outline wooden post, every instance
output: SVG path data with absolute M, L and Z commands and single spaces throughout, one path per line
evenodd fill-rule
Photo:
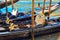
M 14 5 L 13 0 L 11 0 L 12 6 L 12 11 L 14 9 Z
M 48 19 L 49 21 L 50 14 L 51 6 L 52 0 L 50 0 L 49 8 Z
M 42 7 L 42 12 L 44 15 L 45 4 L 46 0 L 44 0 L 43 9 Z
M 8 16 L 8 9 L 7 5 L 8 7 L 7 0 L 5 0 L 6 2 L 6 13 L 7 15 L 5 16 Z
M 34 0 L 32 0 L 32 40 L 34 40 Z

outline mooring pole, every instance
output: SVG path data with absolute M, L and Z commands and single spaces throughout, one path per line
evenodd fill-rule
M 6 13 L 7 15 L 5 16 L 8 16 L 8 9 L 7 5 L 8 7 L 7 0 L 5 0 L 6 2 Z
M 50 0 L 49 8 L 48 19 L 48 21 L 50 16 L 51 6 L 52 0 Z
M 14 9 L 14 5 L 13 0 L 11 0 L 12 6 L 12 11 Z
M 32 0 L 32 40 L 34 40 L 34 0 Z
M 44 0 L 43 9 L 42 7 L 42 12 L 44 15 L 45 4 L 46 0 Z

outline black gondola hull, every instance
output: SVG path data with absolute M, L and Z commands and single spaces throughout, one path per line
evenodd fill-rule
M 5 6 L 6 8 L 6 2 L 4 2 L 2 3 L 1 1 L 0 5 L 0 9 L 4 8 Z M 15 3 L 20 0 L 13 0 L 14 4 Z M 12 2 L 8 1 L 8 6 L 12 4 L 10 3 Z
M 19 37 L 23 38 L 30 37 L 31 39 L 31 32 L 32 32 L 31 28 L 24 28 L 23 30 L 19 29 L 20 30 L 10 31 L 12 32 L 8 31 L 6 31 L 10 33 L 8 33 L 2 34 L 4 33 L 0 32 L 0 37 L 3 38 L 7 38 L 5 39 L 10 38 L 18 38 Z M 55 25 L 50 25 L 49 27 L 49 25 L 46 27 L 39 28 L 38 25 L 36 29 L 35 27 L 34 29 L 35 36 L 38 36 L 45 35 L 53 33 L 60 32 L 60 23 L 58 21 L 59 25 L 58 23 L 55 27 Z

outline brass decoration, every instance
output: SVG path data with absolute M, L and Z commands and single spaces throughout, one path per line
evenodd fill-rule
M 11 32 L 13 30 L 19 28 L 18 25 L 16 25 L 12 23 L 11 22 L 9 28 Z
M 9 24 L 12 20 L 7 17 L 6 18 L 6 24 Z

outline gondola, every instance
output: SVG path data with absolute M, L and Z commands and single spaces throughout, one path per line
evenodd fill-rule
M 9 38 L 18 38 L 19 37 L 23 38 L 27 37 L 31 37 L 31 28 L 21 28 L 17 29 L 16 31 L 16 29 L 12 31 L 11 31 L 4 29 L 6 31 L 0 30 L 0 37 L 2 38 L 6 38 L 4 39 Z M 37 35 L 41 35 L 46 34 L 53 33 L 58 31 L 59 33 L 60 29 L 60 22 L 58 21 L 49 20 L 51 21 L 47 22 L 48 24 L 41 28 L 42 27 L 36 26 L 34 29 L 35 37 Z M 56 20 L 58 19 L 53 19 Z M 50 22 L 52 23 L 49 23 Z M 16 37 L 16 36 L 17 36 L 18 37 Z
M 6 2 L 0 2 L 0 9 L 4 8 L 5 6 L 6 8 Z M 18 2 L 20 0 L 13 0 L 14 3 Z M 10 3 L 12 2 L 8 1 L 8 5 L 12 4 Z M 2 5 L 3 5 L 3 6 L 2 7 Z
M 50 20 L 51 21 L 47 22 L 47 26 L 46 24 L 45 26 L 41 28 L 40 26 L 39 28 L 40 25 L 35 26 L 34 29 L 35 36 L 39 35 L 43 35 L 52 33 L 59 32 L 60 30 L 60 21 L 57 20 L 60 20 L 59 17 L 60 19 L 59 15 L 58 17 L 50 17 L 49 21 Z M 9 26 L 9 25 L 6 26 L 2 25 L 5 26 L 1 28 L 3 28 L 3 30 L 0 30 L 0 37 L 5 39 L 9 38 L 7 39 L 11 38 L 12 39 L 13 38 L 18 38 L 19 37 L 24 38 L 31 37 L 31 32 L 32 32 L 31 28 L 21 28 L 10 31 L 8 30 L 10 29 L 4 29 Z M 58 21 L 55 21 L 56 20 Z M 16 21 L 16 23 L 17 23 L 17 22 Z M 23 24 L 23 23 L 22 22 L 22 24 Z M 20 24 L 19 23 L 19 25 L 20 25 Z M 22 26 L 21 25 L 21 27 L 22 27 Z M 16 36 L 17 36 L 17 37 L 16 37 Z
M 13 15 L 11 13 L 7 13 L 9 14 L 9 18 L 13 20 L 21 20 L 30 19 L 32 15 L 31 16 L 31 11 L 27 13 L 27 14 L 22 12 L 17 14 L 17 16 Z M 58 2 L 58 3 L 52 6 L 51 9 L 51 13 L 60 8 L 60 2 Z M 36 11 L 36 7 L 34 12 L 35 16 L 42 12 L 42 9 L 37 9 Z M 48 14 L 48 9 L 47 7 L 44 11 L 45 16 L 49 15 Z M 1 16 L 5 15 L 6 17 L 6 14 L 2 14 Z
M 24 24 L 24 22 L 21 23 L 20 21 L 18 25 L 17 20 L 15 24 L 13 24 L 12 22 L 10 24 L 0 25 L 0 27 L 1 29 L 0 29 L 0 36 L 1 38 L 7 39 L 7 38 L 9 39 L 10 38 L 11 39 L 11 38 L 18 38 L 18 37 L 25 38 L 25 37 L 31 37 L 31 33 L 32 33 L 32 27 L 28 27 L 27 25 L 31 25 L 31 24 Z M 59 17 L 58 18 L 55 17 L 54 19 L 52 18 L 50 16 L 49 21 L 47 19 L 46 22 L 47 24 L 44 25 L 43 27 L 40 27 L 40 25 L 36 25 L 34 26 L 34 32 L 36 37 L 37 35 L 43 35 L 43 34 L 53 33 L 58 31 L 60 31 L 60 21 L 57 21 L 60 20 Z M 14 28 L 14 30 L 11 30 L 10 27 L 13 27 Z M 21 18 L 23 18 L 22 16 Z M 57 20 L 56 22 L 55 20 Z M 16 28 L 16 26 L 18 27 Z M 23 26 L 25 26 L 24 28 Z M 58 3 L 59 4 L 59 3 Z M 31 14 L 30 15 L 31 15 Z M 31 17 L 31 16 L 30 16 Z M 29 19 L 29 18 L 28 19 Z M 14 26 L 15 26 L 15 27 Z M 27 27 L 26 27 L 27 26 Z

